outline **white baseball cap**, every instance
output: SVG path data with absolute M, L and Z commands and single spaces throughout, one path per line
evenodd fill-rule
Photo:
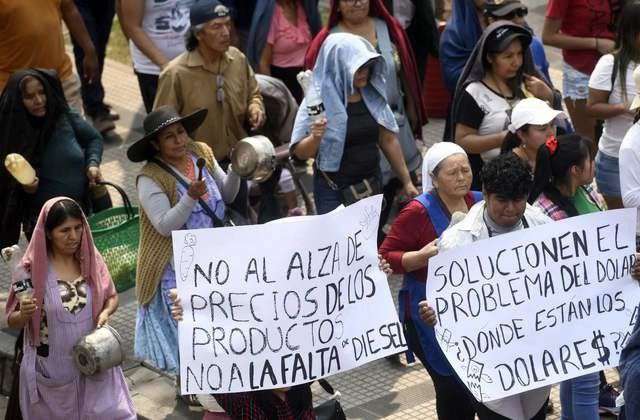
M 640 108 L 640 65 L 635 68 L 635 69 L 633 73 L 633 76 L 636 88 L 636 95 L 630 106 L 630 110 L 634 110 L 638 108 Z
M 511 122 L 508 127 L 509 131 L 514 133 L 519 129 L 528 124 L 537 125 L 542 125 L 550 123 L 558 118 L 562 119 L 566 119 L 566 114 L 562 111 L 552 109 L 547 103 L 537 98 L 525 98 L 516 104 L 512 111 L 511 118 Z

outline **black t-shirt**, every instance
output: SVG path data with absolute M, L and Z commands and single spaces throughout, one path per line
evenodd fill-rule
M 348 118 L 345 145 L 340 167 L 338 172 L 329 174 L 332 180 L 341 188 L 358 183 L 364 180 L 378 175 L 380 158 L 378 146 L 379 136 L 379 126 L 367 108 L 365 102 L 362 100 L 358 102 L 348 104 L 347 109 Z
M 456 122 L 472 128 L 479 129 L 485 114 L 474 98 L 464 89 L 461 94 L 460 103 L 456 117 Z

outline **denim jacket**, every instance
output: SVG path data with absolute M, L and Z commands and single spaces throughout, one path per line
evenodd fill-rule
M 316 157 L 316 164 L 322 171 L 335 172 L 339 169 L 346 139 L 347 121 L 347 98 L 355 92 L 353 82 L 356 71 L 370 60 L 375 60 L 371 70 L 369 83 L 360 93 L 369 111 L 378 124 L 395 133 L 399 131 L 394 115 L 386 100 L 385 87 L 385 62 L 368 41 L 358 36 L 345 33 L 330 34 L 323 44 L 313 70 L 313 82 L 322 99 L 325 109 L 328 123 Z M 292 135 L 291 148 L 310 134 L 311 123 L 306 107 L 306 100 L 302 101 L 297 114 Z

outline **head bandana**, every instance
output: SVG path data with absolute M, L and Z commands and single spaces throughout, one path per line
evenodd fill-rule
M 466 157 L 466 153 L 463 148 L 456 144 L 451 142 L 440 142 L 442 143 L 437 143 L 430 148 L 425 155 L 422 168 L 422 178 L 423 192 L 426 193 L 433 189 L 433 182 L 432 178 L 434 169 L 444 160 L 449 157 L 456 154 L 464 154 Z

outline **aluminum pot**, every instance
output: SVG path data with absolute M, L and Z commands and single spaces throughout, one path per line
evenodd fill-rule
M 122 340 L 118 332 L 109 325 L 98 328 L 80 339 L 73 349 L 72 354 L 77 367 L 83 375 L 90 376 L 105 371 L 122 363 L 124 359 L 124 352 L 122 346 Z
M 275 170 L 276 164 L 275 148 L 271 142 L 266 136 L 259 135 L 248 137 L 243 139 L 237 143 L 231 155 L 231 160 L 234 172 L 242 177 L 251 179 L 257 182 L 262 182 L 267 180 Z

